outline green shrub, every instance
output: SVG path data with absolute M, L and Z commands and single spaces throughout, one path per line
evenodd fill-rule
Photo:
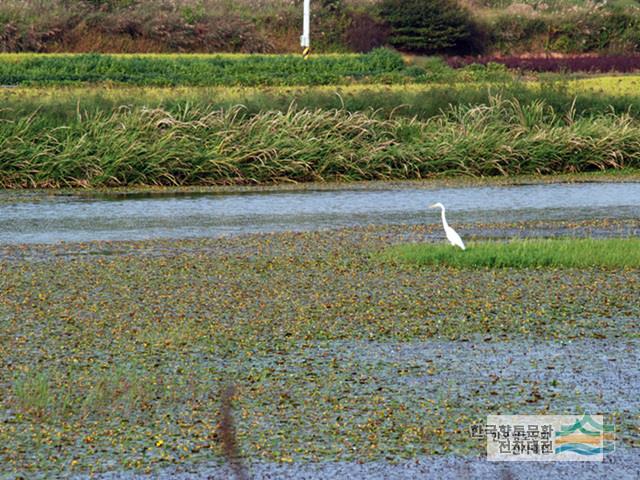
M 640 8 L 629 9 L 615 8 L 611 13 L 605 17 L 605 23 L 600 34 L 601 41 L 605 43 L 604 47 L 609 51 L 626 52 L 640 50 Z
M 582 10 L 560 17 L 549 18 L 549 33 L 548 44 L 550 50 L 568 53 L 573 52 L 635 52 L 640 50 L 640 9 L 634 8 L 626 9 L 616 8 L 610 9 L 596 8 L 592 10 Z
M 467 53 L 479 50 L 476 36 L 479 32 L 478 27 L 472 20 L 469 12 L 451 0 L 383 0 L 381 6 L 381 17 L 386 20 L 390 27 L 389 42 L 395 47 L 404 51 L 419 53 L 435 53 L 446 52 Z
M 490 37 L 492 45 L 499 50 L 503 52 L 509 52 L 515 48 L 519 50 L 526 47 L 531 47 L 538 37 L 546 35 L 550 29 L 546 18 L 539 16 L 515 15 L 507 13 L 498 16 L 494 19 L 489 28 L 491 33 Z

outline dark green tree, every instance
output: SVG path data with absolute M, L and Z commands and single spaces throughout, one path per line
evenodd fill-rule
M 382 0 L 380 14 L 387 23 L 390 29 L 389 43 L 400 50 L 417 53 L 458 53 L 462 54 L 471 53 L 479 50 L 479 32 L 468 11 L 453 0 Z

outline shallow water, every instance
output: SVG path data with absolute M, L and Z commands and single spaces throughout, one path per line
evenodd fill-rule
M 516 342 L 489 342 L 476 340 L 469 342 L 435 341 L 411 342 L 331 341 L 309 345 L 287 354 L 287 371 L 298 369 L 308 372 L 311 364 L 320 371 L 334 364 L 353 366 L 354 371 L 368 371 L 365 381 L 355 381 L 349 384 L 349 394 L 364 398 L 375 396 L 377 391 L 390 392 L 400 404 L 411 405 L 414 398 L 449 398 L 454 405 L 471 406 L 494 396 L 495 392 L 507 392 L 523 414 L 534 414 L 541 406 L 527 403 L 520 387 L 538 385 L 553 412 L 589 411 L 593 412 L 638 411 L 640 403 L 635 393 L 640 386 L 640 376 L 634 367 L 640 359 L 639 340 L 568 340 L 557 342 L 522 339 Z M 394 478 L 399 480 L 428 479 L 455 480 L 463 478 L 536 480 L 540 478 L 570 478 L 595 480 L 605 478 L 637 480 L 640 467 L 640 449 L 627 446 L 618 438 L 615 452 L 606 455 L 604 462 L 488 462 L 484 456 L 432 455 L 390 462 L 382 458 L 371 461 L 338 461 L 279 463 L 252 461 L 248 467 L 251 479 L 314 480 L 326 479 L 379 480 Z M 100 480 L 168 479 L 193 480 L 235 478 L 229 466 L 214 464 L 187 465 L 183 464 L 145 476 L 123 470 L 95 476 Z M 269 367 L 271 372 L 280 372 L 284 367 L 281 352 L 252 358 L 250 363 L 258 368 Z M 627 427 L 616 425 L 618 434 L 622 434 Z M 615 319 L 623 325 L 628 319 Z
M 449 455 L 419 457 L 397 462 L 381 461 L 370 462 L 346 461 L 307 463 L 295 463 L 255 462 L 249 465 L 250 478 L 254 480 L 317 480 L 338 478 L 348 480 L 407 480 L 424 479 L 457 480 L 463 478 L 537 480 L 541 478 L 574 478 L 582 480 L 600 480 L 607 477 L 619 480 L 637 480 L 640 467 L 640 448 L 621 449 L 620 447 L 603 462 L 489 462 L 481 457 L 465 457 Z M 114 472 L 105 474 L 78 476 L 73 479 L 124 480 L 182 480 L 229 479 L 236 477 L 233 469 L 228 465 L 205 464 L 190 466 L 183 465 L 150 474 L 138 474 L 134 472 Z
M 406 223 L 435 223 L 440 221 L 439 211 L 426 209 L 429 204 L 440 201 L 447 206 L 448 218 L 452 225 L 475 222 L 490 223 L 512 221 L 562 219 L 571 220 L 600 219 L 634 219 L 640 217 L 640 183 L 590 183 L 539 185 L 452 188 L 403 188 L 383 190 L 352 190 L 219 194 L 150 194 L 80 196 L 31 193 L 0 192 L 0 243 L 37 243 L 78 242 L 97 240 L 135 240 L 164 238 L 214 237 L 249 233 L 309 230 L 375 224 Z

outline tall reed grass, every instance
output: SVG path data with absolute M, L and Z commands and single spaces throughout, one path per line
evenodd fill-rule
M 74 123 L 52 128 L 34 115 L 0 123 L 0 186 L 7 188 L 111 186 L 128 185 L 258 184 L 275 182 L 340 181 L 383 179 L 411 179 L 445 175 L 468 175 L 477 176 L 572 172 L 640 166 L 640 123 L 627 115 L 607 114 L 578 118 L 573 111 L 560 115 L 542 101 L 524 105 L 492 96 L 488 105 L 454 107 L 426 121 L 403 117 L 381 119 L 373 112 L 350 112 L 342 109 L 316 110 L 291 108 L 286 111 L 270 111 L 251 115 L 241 106 L 221 110 L 193 109 L 187 105 L 172 113 L 163 110 L 122 108 L 112 113 L 80 114 Z

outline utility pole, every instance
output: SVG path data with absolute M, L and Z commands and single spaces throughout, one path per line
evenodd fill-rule
M 311 14 L 310 5 L 310 0 L 304 0 L 304 10 L 303 29 L 303 33 L 301 37 L 301 45 L 303 49 L 303 56 L 306 60 L 310 53 L 310 18 Z

